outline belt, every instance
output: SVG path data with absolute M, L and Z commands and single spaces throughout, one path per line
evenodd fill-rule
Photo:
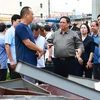
M 73 56 L 70 57 L 65 57 L 57 58 L 55 59 L 64 60 L 68 60 L 76 58 Z

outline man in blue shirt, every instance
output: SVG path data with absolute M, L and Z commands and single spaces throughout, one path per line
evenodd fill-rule
M 39 48 L 35 43 L 33 35 L 31 30 L 28 25 L 31 23 L 32 23 L 33 19 L 33 13 L 31 8 L 29 7 L 23 7 L 20 13 L 21 19 L 21 23 L 17 25 L 16 29 L 15 30 L 15 37 L 16 53 L 17 61 L 20 60 L 21 60 L 28 63 L 33 65 L 36 66 L 37 66 L 37 59 L 38 59 L 42 56 L 43 52 L 42 49 Z M 26 79 L 29 80 L 30 82 L 30 79 Z
M 99 47 L 97 46 L 95 46 L 94 54 L 93 63 L 93 71 L 94 79 L 96 79 L 100 80 L 100 69 L 99 56 Z M 98 39 L 99 41 L 98 36 L 98 32 L 99 26 L 97 21 L 95 20 L 91 22 L 91 30 L 93 33 L 92 37 L 93 37 L 95 44 L 98 44 Z
M 0 81 L 2 81 L 6 80 L 7 70 L 8 66 L 7 68 L 7 56 L 5 48 L 5 39 L 6 25 L 4 23 L 0 23 Z

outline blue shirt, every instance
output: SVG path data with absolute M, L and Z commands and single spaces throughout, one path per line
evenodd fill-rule
M 0 69 L 4 69 L 8 68 L 7 65 L 7 56 L 5 48 L 5 35 L 0 33 Z
M 34 38 L 32 32 L 28 26 L 22 23 L 19 23 L 16 28 L 15 31 L 15 38 L 16 52 L 16 56 L 17 60 L 21 60 L 28 63 L 36 66 L 37 64 L 37 62 L 36 51 L 32 50 L 25 46 L 25 45 L 22 41 L 26 39 L 28 39 L 34 43 L 35 43 Z
M 99 63 L 99 47 L 97 46 L 95 46 L 94 54 L 94 58 L 93 61 L 94 59 L 94 64 Z M 98 35 L 94 36 L 93 34 L 92 36 L 94 40 L 94 42 L 98 44 Z
M 11 28 L 10 28 L 6 31 L 5 38 L 5 45 L 6 43 L 10 45 L 11 54 L 15 64 L 16 64 L 16 58 L 15 45 L 15 29 L 12 25 Z M 8 59 L 7 63 L 10 63 L 10 60 Z

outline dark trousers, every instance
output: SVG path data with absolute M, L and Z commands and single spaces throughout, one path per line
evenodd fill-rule
M 69 57 L 67 58 L 54 58 L 53 61 L 55 68 L 54 72 L 59 75 L 60 75 L 64 77 L 68 77 L 69 74 L 74 75 L 75 75 L 76 65 L 76 61 L 75 57 Z
M 7 73 L 7 69 L 0 69 L 0 81 L 5 81 L 6 79 Z
M 93 64 L 93 73 L 94 79 L 96 79 L 100 80 L 100 63 L 96 64 Z
M 83 65 L 80 65 L 78 61 L 77 62 L 76 71 L 76 75 L 82 77 L 84 75 L 86 76 L 84 77 L 91 78 L 92 78 L 92 68 L 88 68 L 87 70 L 86 66 L 87 60 L 86 62 L 84 61 Z
M 10 66 L 10 64 L 8 64 L 8 66 L 10 73 L 10 79 L 22 78 L 21 77 L 21 75 L 13 70 Z

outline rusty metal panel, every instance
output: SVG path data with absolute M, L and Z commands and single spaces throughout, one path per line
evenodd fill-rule
M 24 88 L 20 89 L 15 89 L 5 88 L 0 86 L 0 95 L 36 95 L 34 96 L 38 95 L 36 96 L 43 95 L 48 95 L 46 94 L 45 94 L 33 91 L 32 90 L 27 88 L 28 89 Z
M 75 99 L 76 100 L 89 100 L 78 95 L 76 95 L 67 91 L 64 90 L 51 85 L 47 84 L 40 84 L 42 85 L 38 85 L 41 87 L 49 91 L 51 91 L 49 92 L 53 95 L 62 96 L 72 99 L 71 100 Z
M 0 82 L 0 86 L 2 87 L 1 90 L 4 86 L 5 89 L 11 89 L 13 91 L 14 90 L 18 91 L 19 90 L 26 91 L 30 90 L 36 92 L 43 93 L 44 94 L 48 94 L 50 93 L 46 90 L 34 84 L 32 84 L 32 83 L 27 81 L 23 79 L 13 79 L 15 80 L 4 81 Z

